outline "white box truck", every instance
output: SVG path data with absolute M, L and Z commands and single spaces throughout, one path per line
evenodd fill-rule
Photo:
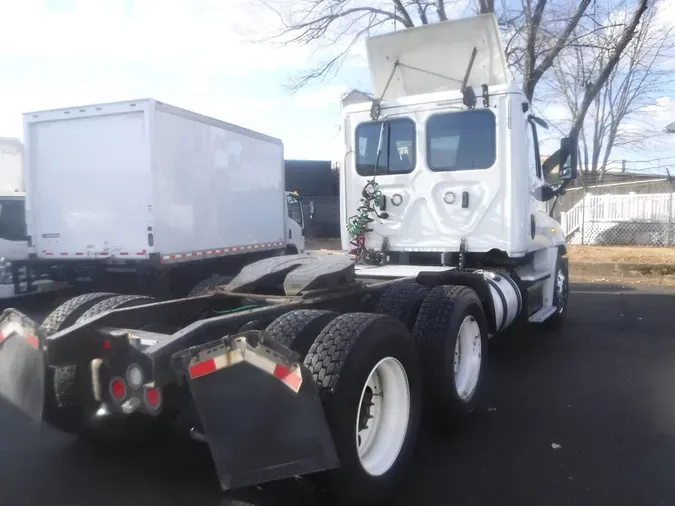
M 225 276 L 236 273 L 242 265 L 263 257 L 286 253 L 301 253 L 304 249 L 301 206 L 297 197 L 285 192 L 283 143 L 278 139 L 153 100 L 147 99 L 26 113 L 24 117 L 25 147 L 26 217 L 29 258 L 26 264 L 37 278 L 46 272 L 62 281 L 88 283 L 90 288 L 126 293 L 183 295 L 211 274 Z

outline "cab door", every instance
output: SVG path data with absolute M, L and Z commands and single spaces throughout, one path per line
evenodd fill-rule
M 288 245 L 295 247 L 298 253 L 303 253 L 305 250 L 305 244 L 304 215 L 300 198 L 296 195 L 292 193 L 286 193 L 288 217 L 287 219 L 288 237 Z

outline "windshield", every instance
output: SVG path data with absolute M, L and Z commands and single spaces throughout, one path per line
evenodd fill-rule
M 23 199 L 9 198 L 0 198 L 0 239 L 15 241 L 21 241 L 26 239 L 27 233 L 25 218 L 25 203 Z
M 427 123 L 426 134 L 428 167 L 432 170 L 439 171 L 447 171 L 481 169 L 490 168 L 496 161 L 496 120 L 494 115 L 490 110 L 480 109 L 437 114 L 430 117 Z

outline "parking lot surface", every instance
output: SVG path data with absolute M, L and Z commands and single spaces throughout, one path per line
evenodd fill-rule
M 479 409 L 463 423 L 442 435 L 424 431 L 413 464 L 392 505 L 612 505 L 643 506 L 675 503 L 675 289 L 597 284 L 576 284 L 570 297 L 570 317 L 564 330 L 556 334 L 535 332 L 513 339 L 495 339 L 490 343 L 488 386 Z M 232 503 L 234 497 L 220 492 L 207 449 L 192 441 L 172 440 L 150 451 L 140 448 L 125 454 L 120 450 L 103 453 L 49 429 L 36 429 L 6 405 L 0 405 L 0 504 L 11 506 L 38 505 L 100 506 L 177 505 L 224 506 Z M 288 482 L 271 487 L 258 501 L 271 505 L 311 503 L 312 499 Z

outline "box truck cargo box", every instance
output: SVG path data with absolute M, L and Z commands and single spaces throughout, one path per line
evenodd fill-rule
M 95 258 L 145 259 L 155 257 L 164 262 L 188 260 L 194 256 L 239 254 L 248 250 L 284 249 L 286 240 L 286 219 L 283 148 L 281 140 L 149 99 L 29 113 L 24 116 L 27 198 L 27 222 L 32 252 L 39 258 L 57 257 L 62 259 Z

